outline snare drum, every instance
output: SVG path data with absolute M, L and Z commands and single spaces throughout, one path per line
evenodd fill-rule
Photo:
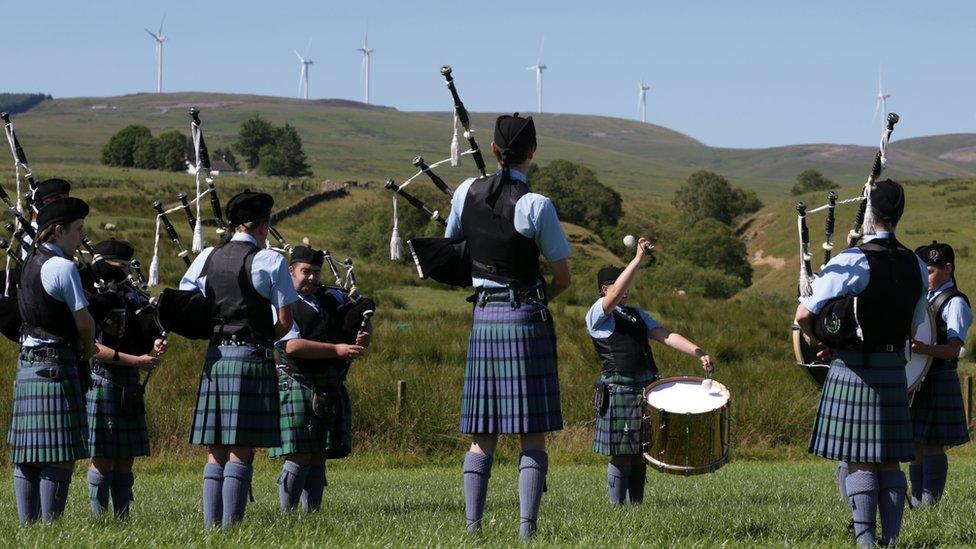
M 644 412 L 641 425 L 641 436 L 644 459 L 652 466 L 663 472 L 686 476 L 713 472 L 729 461 L 730 437 L 729 428 L 731 396 L 727 387 L 716 381 L 690 376 L 664 378 L 646 387 L 643 394 Z

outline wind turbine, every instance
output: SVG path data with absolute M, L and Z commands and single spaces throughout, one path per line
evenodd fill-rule
M 639 111 L 639 115 L 642 123 L 646 123 L 646 93 L 650 88 L 650 86 L 644 84 L 643 80 L 638 82 L 639 94 L 639 100 L 638 105 Z
M 368 29 L 364 39 L 363 47 L 356 49 L 363 53 L 363 72 L 365 79 L 365 103 L 369 105 L 369 95 L 370 87 L 369 83 L 370 79 L 370 56 L 375 50 L 368 47 Z
M 308 100 L 308 66 L 314 63 L 312 59 L 309 56 L 310 45 L 311 40 L 310 40 L 304 57 L 296 50 L 294 52 L 298 59 L 301 65 L 301 68 L 299 84 L 299 93 L 303 95 L 305 100 Z
M 886 104 L 886 100 L 891 97 L 891 94 L 887 94 L 883 92 L 881 72 L 879 70 L 879 83 L 876 106 L 876 109 L 872 120 L 878 119 L 879 110 L 883 118 L 887 113 Z
M 163 43 L 168 39 L 162 33 L 163 24 L 165 20 L 165 14 L 164 14 L 157 32 L 153 32 L 147 28 L 144 30 L 155 40 L 155 57 L 157 68 L 157 80 L 156 93 L 161 93 L 162 89 L 162 51 Z
M 542 51 L 544 43 L 544 37 L 540 46 L 539 56 L 536 64 L 532 66 L 527 67 L 527 70 L 534 70 L 536 75 L 536 85 L 538 108 L 538 113 L 543 113 L 543 71 L 549 67 L 542 63 Z

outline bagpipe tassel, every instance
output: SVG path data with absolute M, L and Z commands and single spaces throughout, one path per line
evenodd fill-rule
M 160 227 L 160 220 L 157 215 L 153 254 L 149 270 L 147 285 L 150 287 L 158 286 L 159 282 L 160 273 L 159 260 L 159 249 Z
M 455 112 L 454 119 L 454 128 L 450 149 L 450 158 L 452 167 L 457 167 L 460 163 L 460 148 L 459 137 L 460 123 L 457 115 Z
M 801 262 L 798 286 L 799 292 L 802 297 L 809 297 L 812 293 L 812 284 L 810 278 L 807 274 L 805 267 L 802 264 L 802 257 Z
M 392 233 L 390 244 L 390 257 L 392 261 L 402 261 L 403 251 L 403 246 L 402 241 L 396 226 L 394 226 Z
M 871 235 L 875 234 L 875 221 L 872 209 L 870 197 L 871 185 L 867 185 L 865 190 L 866 202 L 864 220 L 861 227 L 861 235 Z
M 195 224 L 191 248 L 194 253 L 201 253 L 205 247 L 202 219 L 198 216 Z
M 5 280 L 4 291 L 3 293 L 4 297 L 9 297 L 10 283 L 10 263 L 11 263 L 9 254 L 14 252 L 8 248 L 6 259 L 5 268 Z

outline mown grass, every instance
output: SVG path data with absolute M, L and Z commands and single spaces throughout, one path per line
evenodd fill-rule
M 352 546 L 509 546 L 515 544 L 518 519 L 517 470 L 510 460 L 497 466 L 491 478 L 483 535 L 474 539 L 463 533 L 464 513 L 459 464 L 388 469 L 361 462 L 330 462 L 329 481 L 322 510 L 313 516 L 300 513 L 282 516 L 277 508 L 276 479 L 278 463 L 259 458 L 253 487 L 256 501 L 248 506 L 245 523 L 229 531 L 205 531 L 201 525 L 199 463 L 193 462 L 139 464 L 131 519 L 124 524 L 110 519 L 94 521 L 89 515 L 86 484 L 80 470 L 74 477 L 66 516 L 54 526 L 18 527 L 11 490 L 0 492 L 0 534 L 11 546 L 161 547 Z M 832 464 L 824 460 L 792 462 L 733 462 L 711 475 L 686 478 L 650 472 L 644 506 L 613 508 L 606 502 L 604 465 L 558 465 L 551 468 L 534 546 L 618 547 L 622 546 L 685 547 L 841 547 L 854 545 L 846 530 L 849 510 L 836 493 Z M 976 481 L 976 466 L 971 459 L 954 459 L 947 494 L 937 509 L 906 512 L 900 547 L 963 546 L 976 544 L 975 502 L 971 490 Z

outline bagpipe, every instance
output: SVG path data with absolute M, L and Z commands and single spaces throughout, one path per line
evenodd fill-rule
M 458 93 L 450 66 L 443 66 L 440 70 L 453 101 L 454 121 L 453 134 L 448 158 L 429 164 L 420 156 L 414 157 L 413 166 L 419 170 L 398 186 L 392 178 L 386 182 L 386 188 L 393 192 L 393 229 L 391 239 L 391 260 L 399 262 L 402 258 L 402 244 L 398 226 L 398 197 L 402 198 L 435 222 L 445 227 L 447 223 L 437 210 L 404 189 L 419 177 L 426 176 L 439 190 L 450 198 L 454 191 L 432 170 L 449 162 L 453 168 L 458 166 L 462 156 L 471 155 L 481 177 L 486 177 L 486 164 L 470 121 L 470 116 Z M 408 240 L 407 245 L 421 279 L 430 279 L 454 286 L 471 287 L 471 265 L 465 238 L 427 237 L 417 237 Z M 465 152 L 460 152 L 459 135 L 461 127 L 469 148 Z
M 858 204 L 852 227 L 846 238 L 848 247 L 856 246 L 863 236 L 874 234 L 874 221 L 870 205 L 870 195 L 875 183 L 887 165 L 887 151 L 890 137 L 900 117 L 895 113 L 887 113 L 878 150 L 874 157 L 870 173 L 859 195 L 845 200 L 838 200 L 837 192 L 829 191 L 824 204 L 811 209 L 802 201 L 796 203 L 798 241 L 799 245 L 799 274 L 797 288 L 798 297 L 812 296 L 812 282 L 818 276 L 813 269 L 813 255 L 810 249 L 810 239 L 807 216 L 825 211 L 823 254 L 820 272 L 826 268 L 833 255 L 837 205 Z M 808 344 L 798 325 L 792 323 L 792 345 L 797 365 L 803 368 L 817 386 L 823 386 L 830 364 L 817 357 L 817 351 Z M 909 392 L 914 391 L 921 383 L 931 363 L 931 356 L 911 353 L 906 345 L 906 370 Z M 924 323 L 916 328 L 914 338 L 930 344 L 935 341 L 934 319 L 929 312 Z

